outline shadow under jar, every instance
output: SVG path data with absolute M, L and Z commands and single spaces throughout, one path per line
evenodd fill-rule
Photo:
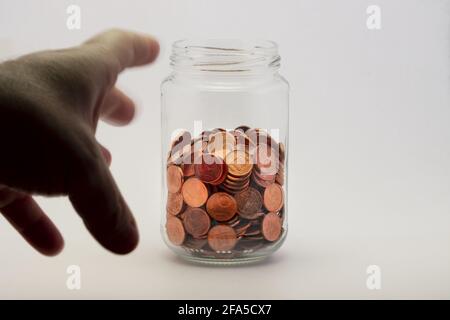
M 181 40 L 174 43 L 171 58 L 172 73 L 162 82 L 162 138 L 163 170 L 162 203 L 163 211 L 161 228 L 164 240 L 175 253 L 188 260 L 205 263 L 230 264 L 258 261 L 268 256 L 280 247 L 285 238 L 287 230 L 287 156 L 289 99 L 289 84 L 278 72 L 280 61 L 277 45 L 270 41 L 213 40 L 198 41 Z

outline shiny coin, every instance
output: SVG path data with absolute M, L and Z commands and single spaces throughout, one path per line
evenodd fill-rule
M 237 242 L 237 236 L 235 230 L 229 226 L 225 225 L 216 225 L 209 231 L 208 236 L 208 243 L 211 248 L 216 251 L 225 251 L 232 250 L 235 246 Z
M 208 198 L 208 189 L 202 181 L 195 177 L 190 177 L 183 185 L 181 191 L 184 201 L 191 207 L 199 207 L 205 204 Z
M 257 169 L 261 174 L 268 175 L 273 175 L 277 173 L 279 168 L 279 162 L 278 153 L 272 149 L 266 146 L 259 145 L 255 150 L 254 159 L 255 165 Z
M 285 147 L 283 143 L 281 141 L 279 144 L 279 159 L 281 163 L 284 163 L 285 159 Z
M 194 165 L 195 164 L 183 164 L 182 167 L 183 173 L 185 178 L 186 177 L 190 177 L 194 175 L 195 174 Z
M 234 147 L 235 143 L 235 137 L 230 133 L 225 131 L 221 131 L 216 133 L 211 136 L 210 137 L 208 145 L 208 151 L 212 153 L 215 150 L 227 149 L 231 148 L 231 151 Z
M 230 174 L 227 175 L 226 180 L 228 181 L 242 183 L 246 181 L 250 178 L 251 174 L 251 173 L 245 176 L 240 177 L 236 177 Z
M 167 200 L 167 206 L 166 204 L 167 213 L 174 216 L 178 215 L 182 210 L 184 206 L 184 202 L 183 197 L 181 193 L 168 193 Z
M 235 128 L 235 130 L 238 130 L 244 132 L 244 134 L 247 130 L 251 130 L 249 129 L 251 128 L 245 125 L 241 125 L 241 126 Z
M 234 227 L 240 224 L 241 221 L 238 215 L 235 215 L 231 220 L 227 221 L 226 220 L 226 224 L 232 227 Z
M 236 177 L 246 176 L 252 171 L 253 165 L 250 158 L 249 154 L 247 152 L 241 151 L 236 150 L 228 153 L 225 159 L 225 163 L 228 165 L 228 173 Z
M 254 172 L 252 176 L 252 181 L 258 186 L 264 188 L 265 188 L 271 184 L 273 184 L 273 181 L 268 180 L 270 181 L 260 179 Z
M 183 182 L 183 172 L 181 168 L 175 165 L 170 165 L 167 169 L 167 181 L 168 191 L 171 193 L 178 193 L 180 190 L 182 186 Z
M 210 182 L 210 185 L 215 186 L 217 186 L 221 184 L 225 181 L 228 176 L 228 168 L 226 164 L 224 162 L 223 167 L 223 171 L 222 176 L 218 179 L 214 181 Z
M 229 181 L 225 181 L 223 185 L 231 190 L 242 190 L 248 187 L 250 183 L 250 181 L 248 180 L 245 181 L 241 183 L 238 183 Z
M 282 187 L 276 183 L 273 183 L 265 188 L 264 193 L 263 202 L 264 200 L 264 205 L 269 212 L 277 212 L 283 207 L 284 201 L 284 193 Z
M 278 173 L 276 176 L 275 182 L 276 181 L 279 185 L 283 186 L 284 184 L 284 174 L 282 174 Z
M 250 230 L 246 232 L 244 236 L 249 237 L 256 236 L 261 234 L 261 230 Z
M 237 210 L 237 204 L 235 199 L 230 195 L 224 192 L 219 192 L 212 195 L 207 201 L 206 206 L 207 211 L 212 218 L 220 222 L 227 221 L 231 219 L 236 214 Z
M 248 222 L 244 224 L 236 227 L 235 230 L 237 235 L 240 236 L 244 235 L 246 231 L 251 225 L 251 224 L 252 223 Z
M 244 250 L 249 251 L 251 252 L 256 251 L 264 246 L 265 245 L 258 240 L 259 239 L 244 238 L 243 239 L 239 241 L 238 245 L 236 246 L 237 250 Z
M 206 238 L 202 239 L 189 237 L 185 240 L 183 246 L 190 249 L 194 249 L 198 250 L 203 248 L 207 243 L 207 239 Z
M 280 217 L 277 214 L 273 213 L 268 213 L 264 218 L 262 224 L 262 233 L 265 239 L 272 242 L 278 240 L 281 234 L 282 229 L 282 225 Z
M 211 223 L 210 219 L 207 213 L 203 209 L 197 208 L 188 208 L 183 214 L 183 224 L 186 232 L 196 238 L 201 238 L 208 233 Z
M 230 148 L 226 148 L 222 149 L 216 149 L 211 152 L 211 154 L 217 157 L 224 159 L 228 153 L 232 151 L 234 149 Z
M 210 137 L 213 133 L 212 132 L 207 130 L 208 131 L 204 131 L 201 133 L 199 138 L 203 139 L 202 140 L 207 142 L 207 140 L 208 142 Z
M 219 181 L 223 177 L 226 166 L 222 159 L 211 154 L 204 154 L 201 159 L 201 163 L 194 165 L 195 176 L 205 183 L 209 183 L 213 184 Z
M 167 218 L 166 225 L 166 230 L 168 238 L 172 244 L 179 246 L 180 245 L 184 242 L 186 235 L 183 225 L 182 221 L 179 219 L 175 217 L 170 216 Z
M 235 197 L 238 207 L 238 212 L 241 217 L 248 219 L 255 219 L 260 215 L 258 215 L 261 210 L 262 206 L 262 197 L 260 193 L 255 189 L 251 187 L 247 189 L 236 194 Z
M 250 129 L 245 132 L 246 134 L 252 142 L 256 145 L 263 145 L 268 146 L 270 147 L 274 141 L 267 132 L 267 131 L 262 129 L 256 128 L 252 129 Z
M 261 180 L 274 182 L 275 178 L 276 178 L 276 174 L 266 174 L 260 173 L 256 170 L 254 170 L 254 174 Z
M 223 184 L 220 186 L 221 190 L 222 190 L 230 194 L 234 195 L 245 190 L 249 188 L 248 186 L 243 188 L 244 189 L 236 189 L 236 190 L 228 188 L 226 185 Z
M 178 146 L 183 145 L 183 146 L 191 143 L 192 138 L 190 132 L 184 130 L 180 132 L 172 139 L 171 145 L 171 149 L 172 149 Z
M 190 133 L 186 131 L 182 131 L 173 139 L 170 148 L 168 157 L 168 161 L 177 164 L 181 164 L 183 158 L 189 155 L 191 150 L 191 145 L 192 139 Z
M 226 188 L 226 191 L 229 191 L 233 193 L 233 194 L 241 192 L 248 189 L 249 187 L 249 183 L 242 186 L 229 186 L 225 184 L 222 185 L 222 187 Z

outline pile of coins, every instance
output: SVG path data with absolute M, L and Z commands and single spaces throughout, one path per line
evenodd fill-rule
M 181 246 L 193 254 L 204 256 L 209 255 L 216 257 L 226 254 L 249 253 L 273 244 L 282 237 L 283 231 L 285 193 L 283 188 L 284 178 L 285 148 L 283 144 L 275 141 L 265 130 L 242 126 L 230 131 L 219 128 L 201 133 L 199 137 L 192 138 L 189 132 L 185 131 L 181 133 L 172 141 L 167 161 L 167 209 L 166 230 L 168 239 L 174 246 Z

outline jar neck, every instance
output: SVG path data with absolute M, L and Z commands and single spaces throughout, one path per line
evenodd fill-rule
M 238 78 L 243 79 L 261 78 L 270 77 L 277 73 L 280 65 L 280 59 L 276 43 L 269 41 L 251 41 L 229 40 L 208 40 L 202 41 L 180 40 L 173 44 L 171 59 L 171 64 L 175 74 L 192 78 L 207 77 L 213 79 L 218 79 L 225 81 Z

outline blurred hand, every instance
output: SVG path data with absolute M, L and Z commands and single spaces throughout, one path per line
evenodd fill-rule
M 160 47 L 153 38 L 119 30 L 112 30 L 96 36 L 80 46 L 68 49 L 35 53 L 0 64 L 0 211 L 31 245 L 43 254 L 54 255 L 61 251 L 64 243 L 61 235 L 55 226 L 32 198 L 33 194 L 48 195 L 66 195 L 92 235 L 106 248 L 116 253 L 124 254 L 133 250 L 138 242 L 138 233 L 135 221 L 108 168 L 111 158 L 109 151 L 100 145 L 94 137 L 99 118 L 118 125 L 128 124 L 133 118 L 135 111 L 133 101 L 114 86 L 118 75 L 126 68 L 148 64 L 156 59 Z

